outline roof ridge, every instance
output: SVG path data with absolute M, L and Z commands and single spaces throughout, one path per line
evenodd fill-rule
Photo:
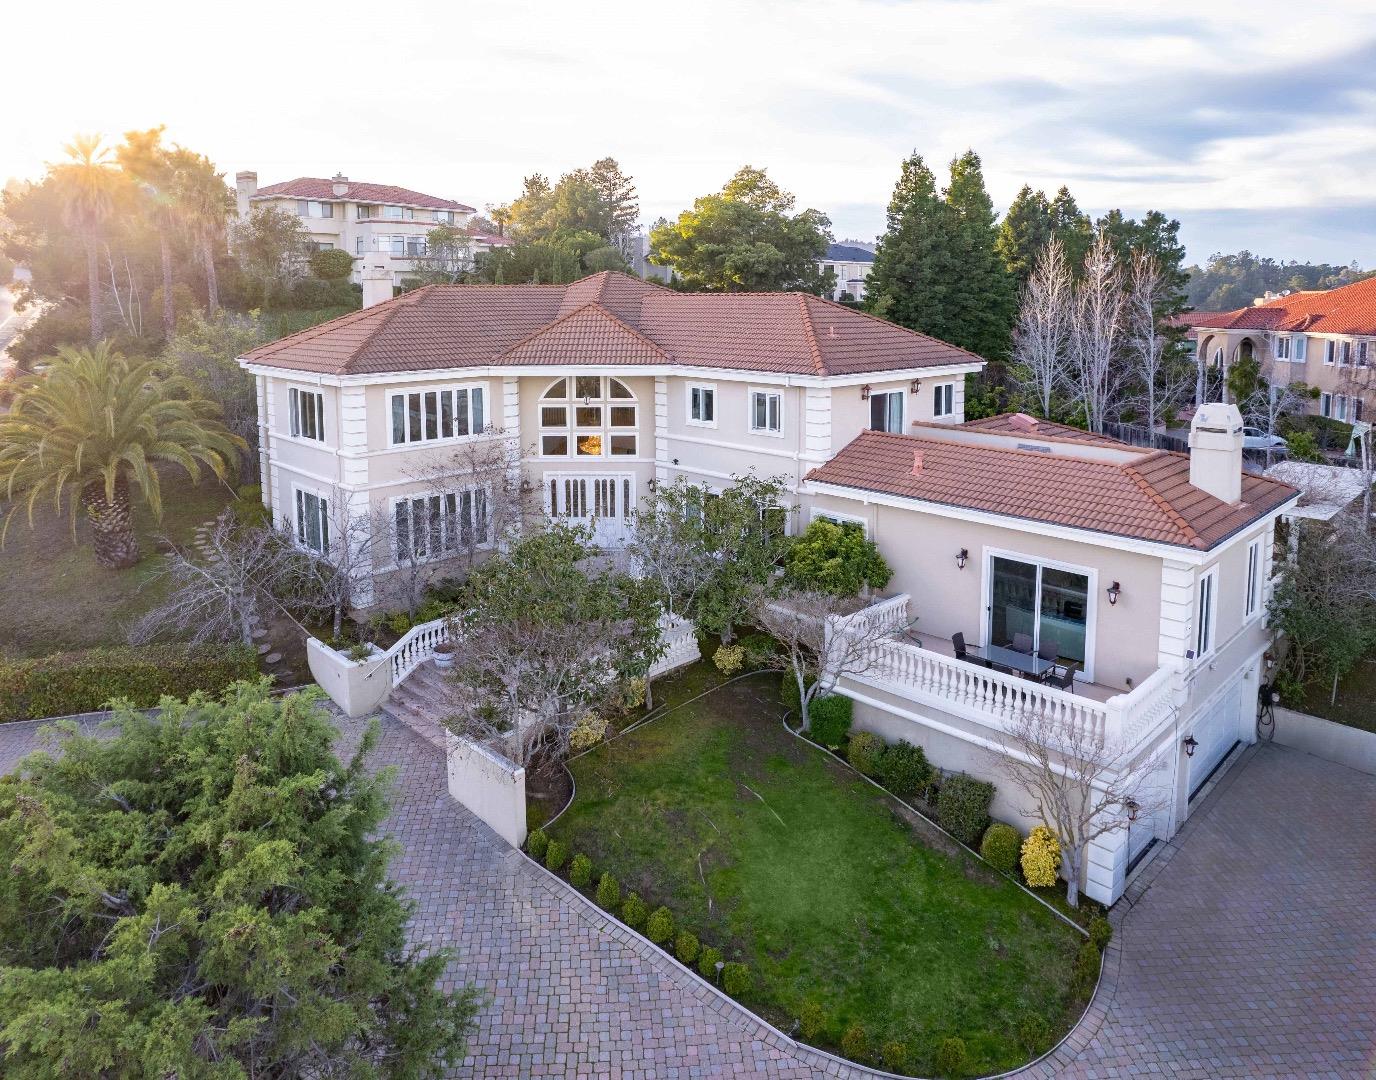
M 1042 452 L 1021 449 L 1017 447 L 990 446 L 974 443 L 925 437 L 904 432 L 887 432 L 868 429 L 861 432 L 856 438 L 876 436 L 916 441 L 973 450 L 1000 453 L 1015 454 L 1043 461 L 1067 461 L 1107 468 L 1125 468 L 1129 463 L 1118 463 L 1070 454 L 1058 454 L 1050 456 Z M 947 425 L 924 421 L 912 421 L 913 424 L 936 430 L 958 428 L 960 425 Z M 1069 445 L 1086 445 L 1072 440 L 1059 440 Z M 1106 446 L 1098 449 L 1113 449 Z M 979 433 L 984 434 L 1001 434 L 997 433 Z
M 942 339 L 877 316 L 858 308 L 836 302 L 827 298 L 808 293 L 800 293 L 810 299 L 848 313 L 855 315 L 927 340 L 937 342 L 949 348 L 955 349 L 968 355 L 980 363 L 987 363 L 988 361 L 969 350 Z
M 797 294 L 799 298 L 799 307 L 803 322 L 805 335 L 808 342 L 816 374 L 826 376 L 828 372 L 822 356 L 820 347 L 808 305 L 808 294 L 801 292 Z
M 1205 546 L 1200 536 L 1182 515 L 1167 501 L 1160 494 L 1138 470 L 1139 466 L 1163 455 L 1164 450 L 1148 455 L 1136 462 L 1122 465 L 1121 469 L 1157 507 L 1164 512 L 1187 542 L 1188 546 L 1203 549 Z

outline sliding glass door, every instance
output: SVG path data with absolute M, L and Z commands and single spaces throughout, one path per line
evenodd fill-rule
M 1060 663 L 1075 666 L 1093 677 L 1087 667 L 1089 584 L 1088 574 L 1041 563 L 994 555 L 990 560 L 989 645 L 1010 646 L 1023 634 L 1029 639 L 1034 652 L 1043 646 L 1054 647 Z

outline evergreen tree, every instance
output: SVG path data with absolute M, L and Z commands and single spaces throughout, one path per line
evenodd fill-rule
M 1015 283 L 999 256 L 996 246 L 999 233 L 996 214 L 985 186 L 980 158 L 972 149 L 951 162 L 950 182 L 944 197 L 951 212 L 945 219 L 951 231 L 946 264 L 955 268 L 956 277 L 947 293 L 952 336 L 946 339 L 993 361 L 1007 357 L 1011 343 L 1011 329 L 1016 313 Z
M 1080 273 L 1093 240 L 1093 229 L 1090 217 L 1082 212 L 1067 187 L 1063 185 L 1050 202 L 1052 232 L 1060 239 L 1066 261 L 1076 275 Z
M 874 264 L 866 284 L 866 305 L 872 313 L 906 327 L 941 337 L 945 328 L 944 315 L 949 276 L 939 262 L 944 256 L 940 243 L 949 210 L 937 194 L 935 177 L 916 151 L 905 160 L 887 210 L 886 230 L 877 245 Z
M 1000 227 L 996 247 L 1005 267 L 1014 278 L 1019 293 L 1024 288 L 1033 271 L 1040 253 L 1053 234 L 1053 222 L 1050 204 L 1044 192 L 1032 190 L 1029 185 L 1024 185 L 1008 208 Z
M 1158 211 L 1149 211 L 1141 221 L 1126 217 L 1120 209 L 1113 209 L 1099 219 L 1095 225 L 1106 235 L 1121 265 L 1131 265 L 1133 254 L 1140 253 L 1153 257 L 1166 279 L 1167 284 L 1157 314 L 1163 317 L 1180 313 L 1185 309 L 1189 274 L 1184 266 L 1185 250 L 1178 237 L 1180 223 Z

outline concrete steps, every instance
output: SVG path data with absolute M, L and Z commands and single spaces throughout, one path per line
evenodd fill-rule
M 445 730 L 440 720 L 447 691 L 442 675 L 430 660 L 421 665 L 399 686 L 395 687 L 379 708 L 384 714 L 406 725 L 441 751 L 446 751 Z

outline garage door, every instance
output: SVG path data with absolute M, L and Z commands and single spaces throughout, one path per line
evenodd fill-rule
M 1188 759 L 1190 772 L 1190 797 L 1193 798 L 1200 788 L 1210 777 L 1216 767 L 1239 740 L 1242 681 L 1241 676 L 1219 694 L 1194 723 L 1191 733 L 1199 744 L 1193 756 Z
M 1140 782 L 1138 801 L 1156 809 L 1150 813 L 1142 813 L 1136 821 L 1130 822 L 1128 837 L 1128 872 L 1132 870 L 1154 840 L 1167 837 L 1170 814 L 1170 795 L 1173 778 L 1173 763 L 1163 757 L 1152 772 Z

